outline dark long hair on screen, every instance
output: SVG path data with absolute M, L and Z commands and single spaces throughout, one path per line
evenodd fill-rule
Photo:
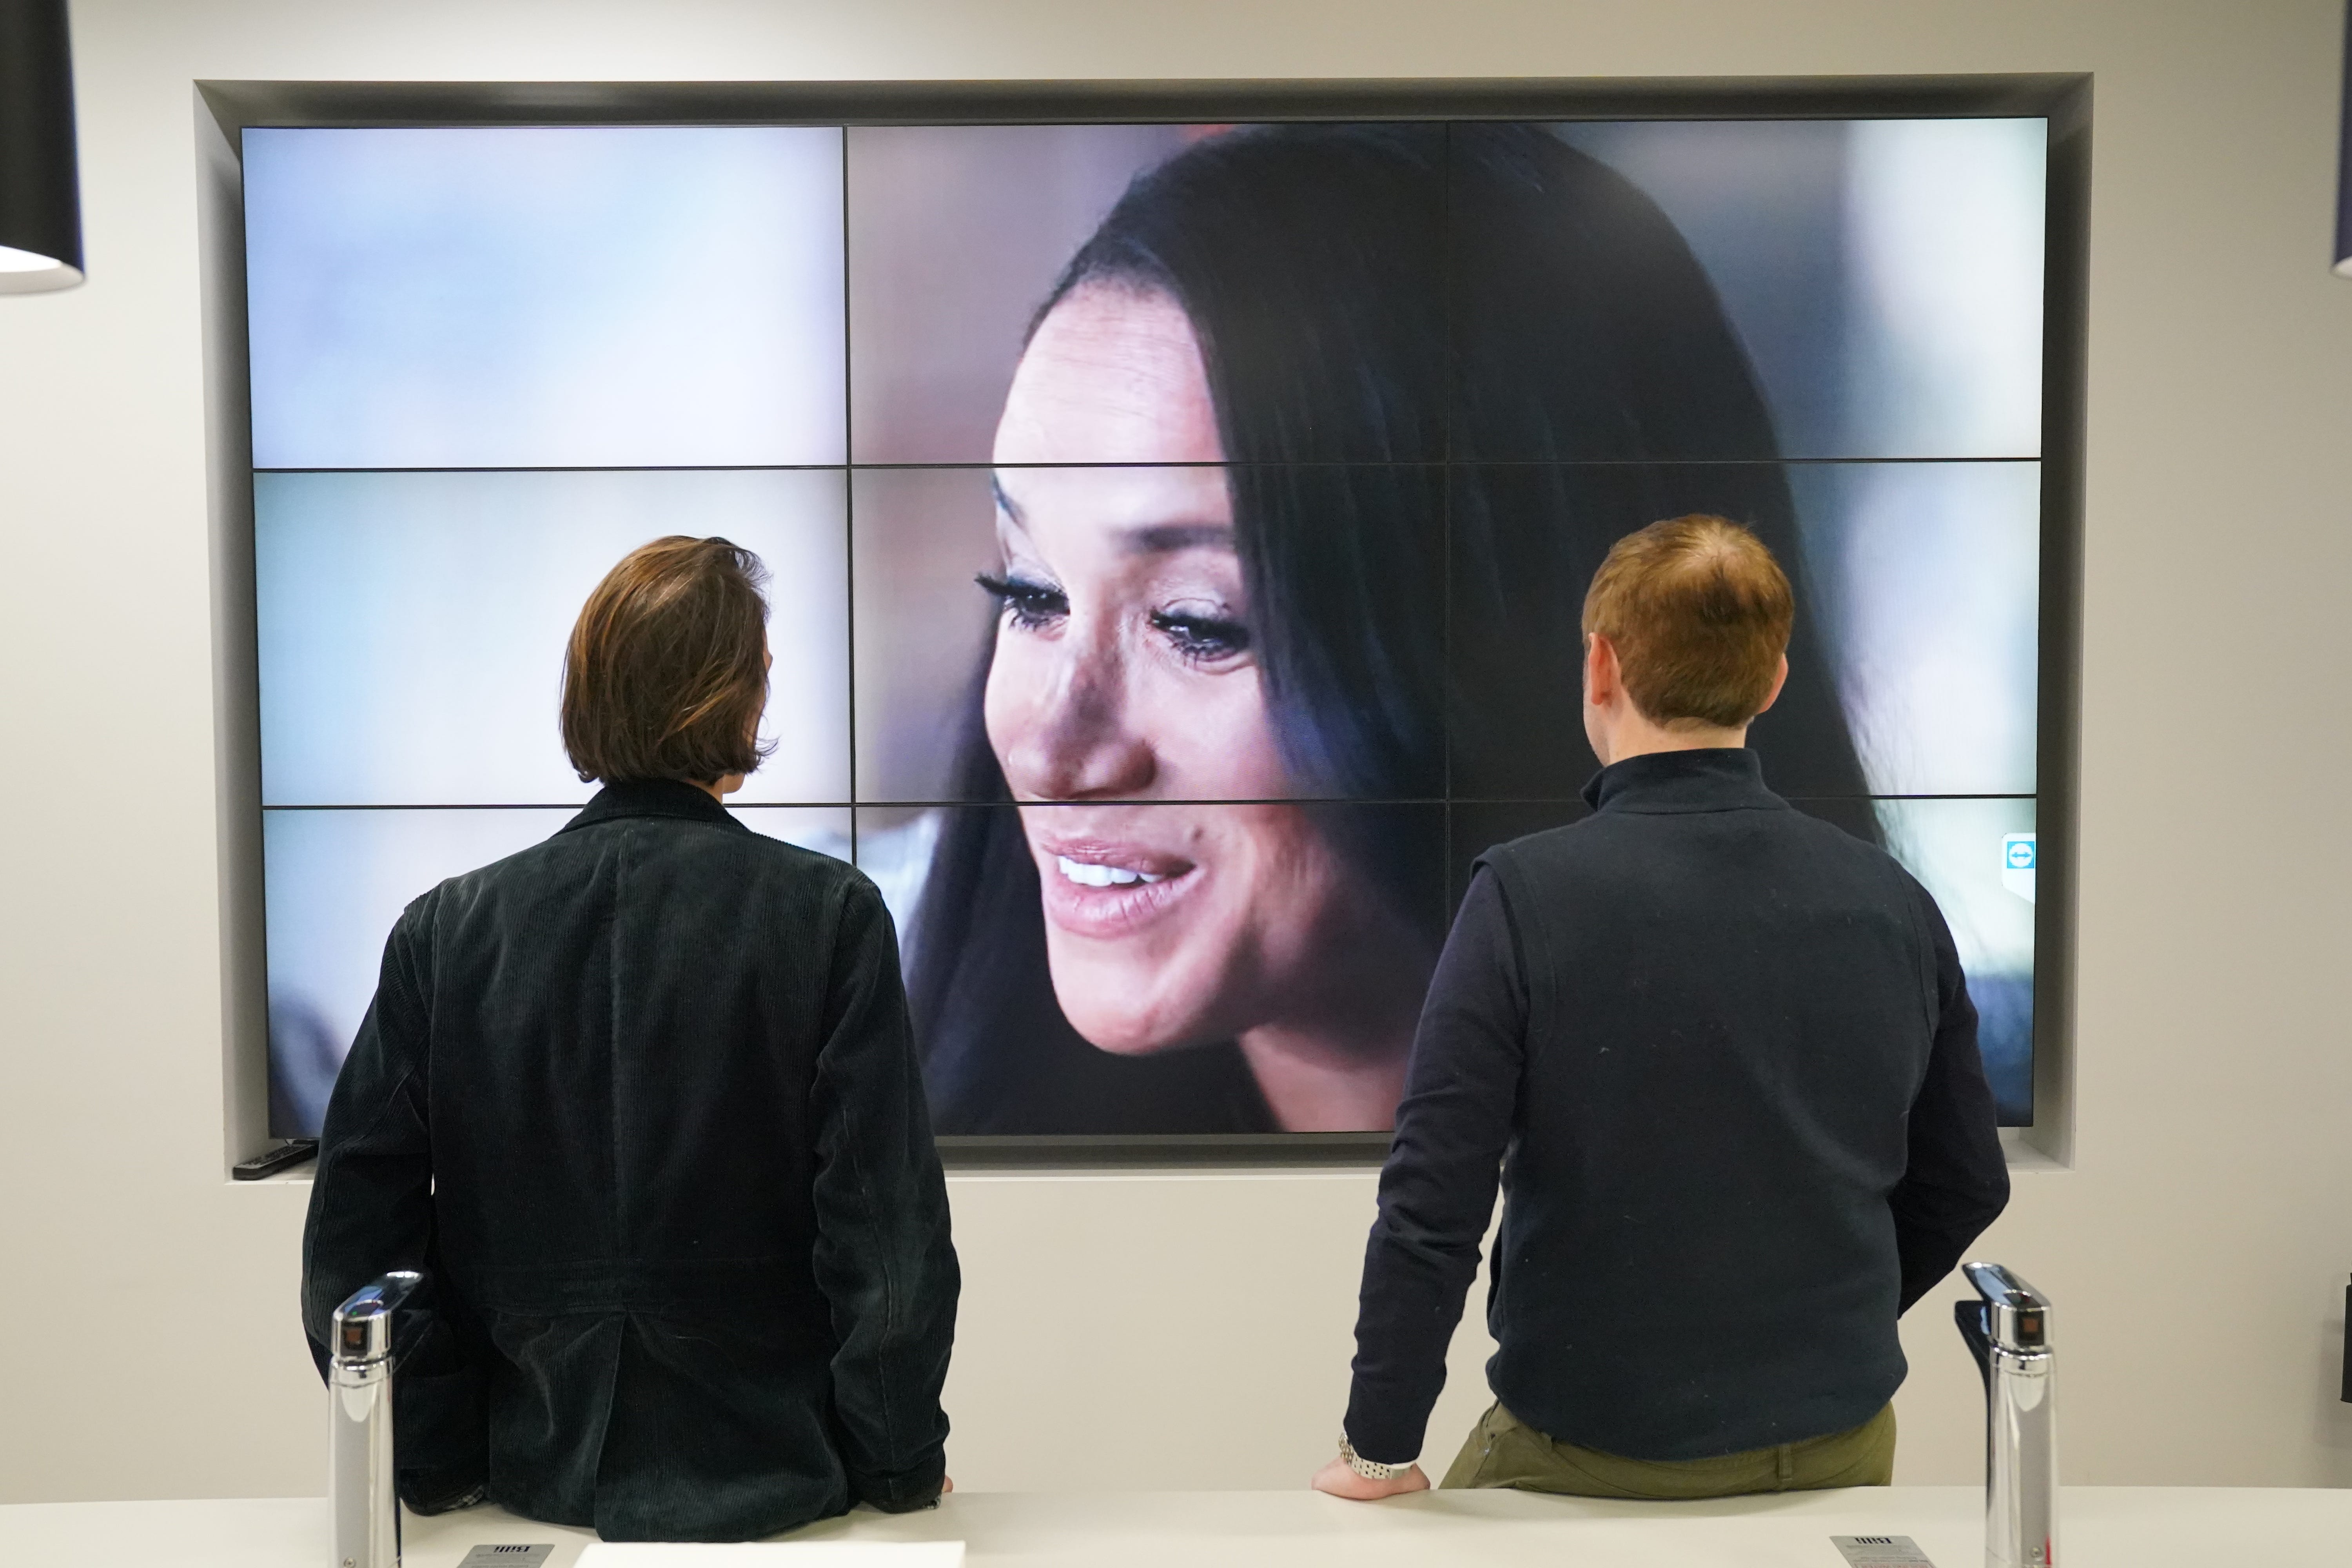
M 1770 781 L 1784 795 L 1863 796 L 1863 773 L 1808 614 L 1792 502 L 1758 381 L 1708 279 L 1665 215 L 1625 179 L 1536 126 L 1276 126 L 1210 137 L 1139 177 L 1061 275 L 1036 319 L 1077 287 L 1099 282 L 1163 291 L 1183 305 L 1200 341 L 1223 439 L 1261 679 L 1299 795 L 1370 804 L 1312 805 L 1327 836 L 1437 945 L 1470 860 L 1494 842 L 1581 814 L 1576 793 L 1596 766 L 1580 724 L 1580 602 L 1612 542 L 1654 520 L 1702 511 L 1748 524 L 1798 578 L 1801 601 L 1786 693 L 1752 734 Z M 913 927 L 910 988 L 938 1130 L 951 1133 L 1225 1132 L 1269 1130 L 1273 1123 L 1236 1047 L 1224 1044 L 1127 1058 L 1093 1048 L 1061 1016 L 1048 973 L 1037 874 L 1013 809 L 950 809 Z M 963 801 L 1011 800 L 979 718 L 985 658 L 973 686 L 953 787 Z

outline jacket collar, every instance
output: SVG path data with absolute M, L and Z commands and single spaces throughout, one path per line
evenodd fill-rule
M 696 821 L 745 834 L 752 831 L 732 816 L 721 804 L 699 785 L 678 780 L 648 780 L 607 784 L 561 831 L 567 832 L 616 818 L 651 816 Z
M 1652 813 L 1697 812 L 1750 808 L 1786 808 L 1786 803 L 1764 786 L 1758 755 L 1748 748 L 1721 748 L 1644 753 L 1604 767 L 1585 787 L 1582 799 L 1596 812 L 1611 810 Z

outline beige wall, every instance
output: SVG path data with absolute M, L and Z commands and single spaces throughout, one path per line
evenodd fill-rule
M 2059 70 L 2096 72 L 2076 1169 L 2021 1175 L 2013 1211 L 1987 1244 L 2061 1303 L 2068 1477 L 2091 1482 L 2352 1483 L 2352 1407 L 2335 1404 L 2342 1285 L 2352 1264 L 2352 1072 L 2340 1015 L 2347 953 L 2342 676 L 2352 645 L 2352 284 L 2326 275 L 2341 6 L 2336 0 L 1465 0 L 1422 5 L 1315 0 L 1190 0 L 1190 4 L 486 0 L 86 0 L 75 6 L 90 285 L 0 306 L 0 1500 L 318 1491 L 320 1399 L 293 1320 L 301 1184 L 229 1185 L 224 1149 L 211 633 L 190 81 L 199 78 L 493 79 L 1807 74 Z M 954 1473 L 978 1487 L 1292 1486 L 1328 1453 L 1341 1405 L 1367 1176 L 1265 1174 L 985 1175 L 953 1186 L 969 1292 L 951 1395 Z M 1948 1326 L 1941 1290 L 1910 1325 L 1902 1478 L 1962 1482 L 1979 1463 L 1974 1375 Z M 1447 1448 L 1479 1401 L 1472 1331 L 1432 1439 Z

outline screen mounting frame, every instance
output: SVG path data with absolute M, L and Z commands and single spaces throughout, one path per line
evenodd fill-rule
M 2048 121 L 2037 735 L 2037 890 L 2034 952 L 2034 1119 L 2003 1133 L 2013 1164 L 2063 1169 L 2073 1165 L 2080 668 L 2092 78 L 2084 73 L 1862 77 L 1579 78 L 1280 80 L 670 82 L 414 82 L 199 80 L 194 83 L 211 559 L 224 1069 L 222 1172 L 268 1142 L 268 1089 L 259 705 L 241 163 L 241 132 L 259 127 L 1229 123 L 1328 121 L 1622 121 L 2038 118 Z M 1386 1154 L 1388 1133 L 1283 1133 L 940 1138 L 950 1168 L 1371 1166 Z

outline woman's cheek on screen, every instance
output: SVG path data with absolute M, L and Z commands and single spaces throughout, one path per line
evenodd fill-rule
M 1050 673 L 1023 631 L 1006 629 L 991 678 L 991 732 L 1018 795 L 1031 802 L 1023 814 L 1044 897 L 1049 963 L 1058 1000 L 1076 1030 L 1099 1047 L 1126 1055 L 1234 1037 L 1327 986 L 1342 955 L 1321 952 L 1347 879 L 1341 865 L 1306 809 L 1293 804 L 1257 668 L 1246 659 L 1219 670 L 1195 669 L 1141 647 L 1084 676 Z M 1063 683 L 1047 701 L 1024 700 L 1024 689 L 1044 679 Z M 1142 798 L 1100 785 L 1148 777 L 1151 785 Z
M 1163 657 L 1137 686 L 1135 727 L 1145 735 L 1157 761 L 1160 798 L 1192 801 L 1254 801 L 1288 798 L 1295 793 L 1265 699 L 1261 671 L 1254 661 L 1214 672 L 1171 667 L 1173 659 Z

